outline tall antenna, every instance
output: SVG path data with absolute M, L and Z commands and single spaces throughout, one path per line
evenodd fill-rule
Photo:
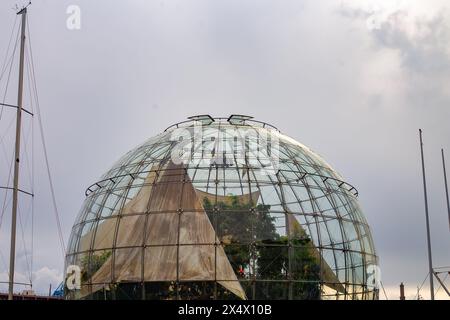
M 449 230 L 450 228 L 450 205 L 448 189 L 447 179 L 445 161 L 444 155 L 444 151 L 442 148 L 441 151 L 443 167 L 444 180 L 446 196 L 447 206 L 449 222 Z
M 26 19 L 27 9 L 27 5 L 16 14 L 22 15 L 21 32 L 21 39 L 19 72 L 18 95 L 16 127 L 15 152 L 14 176 L 13 189 L 12 221 L 11 224 L 11 238 L 10 257 L 9 280 L 8 300 L 13 300 L 14 284 L 15 259 L 16 225 L 17 217 L 18 197 L 19 187 L 18 189 L 19 177 L 20 147 L 21 126 L 23 102 L 23 85 L 24 63 L 25 41 Z
M 430 292 L 431 300 L 434 300 L 434 293 L 433 276 L 432 257 L 431 242 L 429 222 L 428 203 L 427 194 L 426 179 L 425 174 L 424 155 L 423 150 L 422 131 L 423 130 L 419 129 L 420 143 L 421 154 L 422 166 L 423 181 L 424 193 L 425 211 L 426 219 L 427 241 L 428 249 L 429 276 L 430 280 Z

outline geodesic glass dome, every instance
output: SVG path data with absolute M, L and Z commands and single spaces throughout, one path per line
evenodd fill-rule
M 213 118 L 209 116 L 196 116 L 170 127 L 123 156 L 101 179 L 86 190 L 86 198 L 72 229 L 66 259 L 66 266 L 77 266 L 80 270 L 80 288 L 73 290 L 65 289 L 67 299 L 378 299 L 378 288 L 373 276 L 378 264 L 369 227 L 358 204 L 357 191 L 314 152 L 271 126 L 244 116 L 234 115 L 227 118 Z

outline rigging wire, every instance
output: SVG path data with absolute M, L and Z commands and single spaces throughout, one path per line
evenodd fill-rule
M 442 283 L 446 283 L 445 282 L 449 274 L 448 272 L 442 281 Z M 435 294 L 437 294 L 442 287 L 442 286 L 441 282 L 440 285 L 436 291 Z
M 417 299 L 419 295 L 419 293 L 423 286 L 429 275 L 429 272 L 423 281 L 421 285 L 418 289 L 416 296 L 415 294 L 415 299 Z M 442 288 L 442 284 L 440 284 L 440 285 L 436 291 L 435 292 L 436 295 L 441 288 Z M 446 282 L 445 281 L 447 278 L 449 274 L 448 272 L 447 274 L 442 282 Z M 437 269 L 445 268 L 446 267 L 441 267 Z
M 15 121 L 14 122 L 14 118 L 11 118 L 11 119 L 5 130 L 4 135 L 2 132 L 2 135 L 0 137 L 0 141 L 2 148 L 3 154 L 5 158 L 5 162 L 8 163 L 8 153 L 6 149 L 6 146 L 4 142 L 5 139 L 3 139 L 7 136 L 8 132 L 12 127 Z
M 10 61 L 10 66 L 9 70 L 6 84 L 5 89 L 3 96 L 2 103 L 5 103 L 7 93 L 9 86 L 10 78 L 13 64 L 16 50 L 17 48 L 19 37 L 19 30 L 18 28 L 17 32 L 15 44 Z M 5 155 L 5 160 L 8 161 L 8 159 L 6 149 L 4 142 L 3 136 L 1 137 L 0 138 L 0 142 L 2 146 L 3 151 Z M 14 122 L 12 118 L 5 132 L 5 135 L 11 127 Z M 4 107 L 2 104 L 0 112 L 0 122 L 3 116 Z M 4 67 L 7 68 L 7 66 Z M 7 196 L 7 191 L 6 194 Z
M 428 279 L 429 274 L 428 272 L 425 278 L 421 284 L 417 291 L 417 294 L 415 296 L 415 300 L 417 300 L 419 298 L 420 294 L 419 294 L 426 280 Z
M 387 295 L 383 284 L 381 280 L 380 283 L 383 290 L 384 295 L 386 299 L 386 300 L 390 300 L 389 299 Z
M 27 268 L 29 279 L 31 284 L 31 276 L 32 272 L 31 270 L 29 261 L 28 256 L 28 252 L 26 246 L 25 236 L 23 223 L 22 220 L 22 213 L 20 209 L 20 202 L 18 205 L 18 217 L 21 234 L 23 251 L 24 251 L 25 260 Z
M 7 65 L 8 55 L 12 39 L 17 22 L 17 16 L 16 14 L 14 24 L 12 29 L 7 49 L 5 55 L 4 61 L 3 61 L 1 70 L 0 75 L 0 82 L 2 78 L 7 67 Z
M 14 62 L 15 52 L 16 52 L 19 38 L 19 34 L 20 28 L 18 28 L 16 37 L 16 41 L 14 47 L 11 57 L 10 62 L 10 66 L 7 79 L 6 85 L 3 97 L 2 103 L 5 103 L 6 95 L 8 90 L 13 63 Z M 2 119 L 4 108 L 4 106 L 2 106 L 0 113 L 0 120 Z
M 2 210 L 0 216 L 0 231 L 2 226 L 4 215 L 8 206 L 12 199 L 12 197 L 8 199 L 8 197 L 7 199 L 9 189 L 5 189 L 5 194 L 2 206 Z M 12 155 L 10 163 L 9 173 L 8 177 L 7 186 L 9 185 L 11 180 L 12 174 L 12 165 L 14 161 L 14 155 Z
M 3 266 L 5 270 L 8 270 L 8 266 L 6 264 L 6 260 L 1 250 L 0 251 L 0 256 Z M 9 277 L 9 272 L 8 275 Z
M 28 175 L 31 192 L 32 195 L 34 195 L 34 125 L 33 127 L 34 121 L 31 121 L 29 130 L 28 134 L 24 134 L 24 150 L 27 168 L 28 170 Z M 33 280 L 33 268 L 34 246 L 34 196 L 31 197 L 30 208 L 25 212 L 31 212 L 31 237 L 30 252 L 29 261 L 27 256 L 27 265 L 29 268 L 29 277 L 30 285 L 32 288 Z M 29 89 L 32 87 L 31 66 L 30 59 L 28 49 L 25 53 L 25 58 L 27 66 L 27 84 Z M 29 94 L 30 107 L 33 112 L 34 107 L 32 90 L 29 90 Z M 28 149 L 30 141 L 31 139 L 31 157 Z M 22 230 L 28 226 L 28 218 L 25 222 L 25 227 L 22 227 Z M 24 237 L 22 237 L 24 242 L 25 243 Z M 28 252 L 25 247 L 25 252 Z M 30 157 L 31 159 L 31 165 L 30 162 Z
M 33 121 L 31 121 L 31 124 L 29 128 L 27 133 L 24 132 L 24 142 L 23 147 L 25 156 L 26 164 L 28 171 L 28 177 L 30 186 L 31 188 L 32 178 L 32 172 L 30 162 L 31 155 L 30 157 L 28 147 L 29 146 L 30 138 L 33 140 L 33 136 L 34 132 L 33 133 L 32 127 Z M 28 67 L 27 70 L 27 75 L 28 87 L 32 88 L 31 87 L 32 82 L 31 81 L 30 68 Z M 30 89 L 30 97 L 29 95 L 31 109 L 33 106 L 33 98 Z M 30 65 L 29 58 L 27 52 L 25 54 L 25 58 L 27 65 L 28 66 Z
M 31 259 L 34 255 L 32 248 L 29 252 L 25 236 L 25 231 L 28 226 L 28 220 L 29 216 L 27 213 L 33 212 L 33 205 L 34 207 L 33 196 L 31 198 L 30 204 L 27 209 L 28 210 L 22 211 L 19 205 L 18 209 L 18 213 L 21 232 L 21 236 L 22 242 L 26 263 L 30 284 L 32 287 L 32 266 Z M 31 134 L 31 140 L 33 133 L 31 129 L 25 134 L 24 132 L 24 140 L 23 147 L 25 162 L 27 166 L 28 175 L 30 186 L 31 184 L 31 177 L 32 173 L 30 163 L 30 156 L 28 150 L 28 144 Z M 31 236 L 31 241 L 33 241 L 33 233 Z M 30 86 L 31 81 L 27 82 Z M 31 228 L 33 229 L 33 220 Z M 30 102 L 32 99 L 30 96 Z M 31 120 L 31 125 L 33 122 Z M 32 101 L 30 104 L 32 105 Z M 27 79 L 30 80 L 30 78 Z
M 31 37 L 29 29 L 29 23 L 27 23 L 27 30 L 31 64 L 31 72 L 33 84 L 33 91 L 35 98 L 36 113 L 37 115 L 39 128 L 43 150 L 44 156 L 50 188 L 52 201 L 58 232 L 59 239 L 61 247 L 63 260 L 65 257 L 65 247 L 64 238 L 62 232 L 61 221 L 56 202 L 56 198 L 50 168 L 45 140 L 45 136 L 43 130 L 42 119 L 40 111 L 39 99 L 37 91 L 36 79 L 35 74 L 34 62 L 31 43 Z
M 4 64 L 2 68 L 2 72 L 0 76 L 0 81 L 8 68 L 9 63 L 9 70 L 7 79 L 5 89 L 3 96 L 2 103 L 5 103 L 6 97 L 8 91 L 14 59 L 17 48 L 19 38 L 19 34 L 20 28 L 17 29 L 15 44 L 11 56 L 8 63 Z M 2 210 L 0 216 L 0 230 L 2 225 L 3 219 L 7 206 L 9 189 L 5 189 L 5 192 L 2 206 Z M 17 21 L 17 15 L 12 29 L 9 43 L 5 58 L 5 62 L 6 62 L 12 38 L 15 28 Z M 0 138 L 0 145 L 1 143 L 3 154 L 4 152 L 6 162 L 8 162 L 8 157 L 3 137 L 2 135 Z M 12 174 L 12 165 L 14 161 L 14 156 L 13 154 L 10 164 L 7 186 L 8 186 L 11 180 Z M 4 107 L 2 104 L 0 112 L 0 122 L 3 116 Z M 6 134 L 14 122 L 12 118 L 11 121 L 6 130 L 5 133 Z

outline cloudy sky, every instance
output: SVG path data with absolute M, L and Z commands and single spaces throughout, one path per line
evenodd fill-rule
M 427 273 L 426 239 L 418 128 L 424 129 L 434 266 L 450 266 L 450 240 L 444 193 L 440 148 L 446 148 L 450 166 L 450 9 L 444 0 L 370 1 L 231 0 L 197 1 L 113 1 L 35 0 L 29 10 L 29 22 L 37 83 L 49 157 L 64 237 L 67 242 L 72 224 L 84 198 L 84 190 L 112 165 L 125 152 L 174 123 L 196 114 L 227 116 L 233 113 L 247 114 L 272 124 L 317 152 L 359 190 L 361 204 L 371 226 L 381 265 L 382 280 L 390 299 L 398 299 L 398 283 L 405 282 L 407 298 L 414 298 Z M 62 277 L 63 263 L 39 139 L 36 133 L 35 153 L 33 282 L 37 292 L 46 293 L 51 282 L 54 287 Z M 28 281 L 30 260 L 30 216 L 24 207 L 22 217 L 24 235 L 19 235 L 17 263 L 19 281 Z M 12 152 L 13 118 L 5 108 L 0 124 L 2 137 L 1 172 L 2 185 L 7 180 Z M 16 18 L 13 7 L 22 1 L 5 0 L 0 3 L 0 60 L 5 57 L 11 32 Z M 0 282 L 7 279 L 10 209 L 6 208 L 0 231 Z M 17 67 L 11 69 L 11 84 L 4 96 L 6 76 L 0 80 L 1 98 L 8 103 L 16 103 Z M 81 11 L 80 30 L 67 28 L 67 7 L 77 5 Z M 429 296 L 427 281 L 419 294 Z M 439 297 L 446 297 L 441 287 Z

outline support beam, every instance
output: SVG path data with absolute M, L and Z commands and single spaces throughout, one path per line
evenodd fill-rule
M 419 129 L 420 143 L 422 166 L 423 183 L 424 191 L 424 199 L 425 207 L 426 225 L 427 236 L 428 256 L 429 273 L 430 283 L 430 294 L 431 300 L 434 300 L 434 290 L 433 277 L 432 256 L 431 241 L 430 230 L 429 217 L 428 206 L 427 191 L 425 171 L 424 158 L 423 148 L 422 131 L 423 130 Z
M 449 223 L 449 231 L 450 229 L 450 203 L 449 196 L 447 179 L 445 161 L 444 155 L 444 151 L 442 148 L 441 151 L 443 167 L 444 180 L 446 197 L 447 206 Z

